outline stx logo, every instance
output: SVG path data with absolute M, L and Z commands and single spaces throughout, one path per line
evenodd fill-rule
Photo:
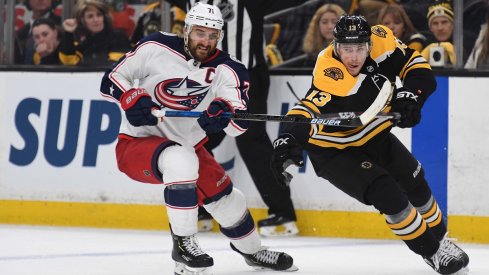
M 417 101 L 418 96 L 413 93 L 409 91 L 400 91 L 402 92 L 398 92 L 396 96 L 396 99 L 409 98 L 413 99 L 413 100 Z
M 326 119 L 316 118 L 311 120 L 311 123 L 316 124 L 318 124 L 330 126 L 340 126 L 340 120 Z
M 289 137 L 285 137 L 287 138 L 282 138 L 275 140 L 273 144 L 274 148 L 276 148 L 281 145 L 287 145 L 288 143 Z

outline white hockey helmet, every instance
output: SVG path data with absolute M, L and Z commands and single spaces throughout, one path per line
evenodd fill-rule
M 187 43 L 188 37 L 191 31 L 192 26 L 196 25 L 215 29 L 219 30 L 219 37 L 218 42 L 222 41 L 223 35 L 223 31 L 224 21 L 220 9 L 216 6 L 197 2 L 188 12 L 185 19 L 185 28 L 186 26 L 185 39 Z
M 220 9 L 216 6 L 197 2 L 188 12 L 185 19 L 185 24 L 188 28 L 188 26 L 196 25 L 222 30 L 224 23 L 222 15 Z

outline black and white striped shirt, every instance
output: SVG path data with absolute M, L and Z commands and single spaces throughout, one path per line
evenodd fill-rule
M 265 64 L 263 30 L 264 16 L 279 10 L 303 3 L 303 0 L 200 0 L 200 2 L 218 6 L 223 14 L 223 18 L 225 22 L 224 29 L 224 39 L 218 47 L 238 59 L 249 69 L 261 64 Z M 187 11 L 199 0 L 170 0 L 170 2 Z

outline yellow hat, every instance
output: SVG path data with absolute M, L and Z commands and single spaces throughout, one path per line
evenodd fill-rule
M 451 5 L 450 2 L 442 1 L 436 1 L 428 7 L 428 12 L 427 16 L 428 20 L 428 25 L 430 25 L 432 20 L 436 17 L 439 16 L 444 16 L 448 18 L 449 20 L 453 22 L 454 16 L 453 10 Z

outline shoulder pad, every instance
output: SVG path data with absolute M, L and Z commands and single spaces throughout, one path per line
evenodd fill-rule
M 370 55 L 372 59 L 378 61 L 378 59 L 386 56 L 393 52 L 397 48 L 396 38 L 390 29 L 382 25 L 376 25 L 371 28 L 372 33 L 371 38 L 372 47 Z
M 318 57 L 313 73 L 313 85 L 318 89 L 329 93 L 333 95 L 342 96 L 348 95 L 357 81 L 357 79 L 349 74 L 342 63 L 333 57 L 333 46 L 329 45 Z

